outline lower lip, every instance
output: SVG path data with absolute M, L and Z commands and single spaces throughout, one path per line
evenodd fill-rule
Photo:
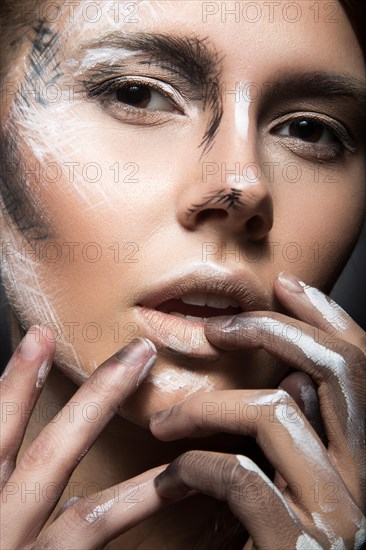
M 178 317 L 156 310 L 141 306 L 138 306 L 139 317 L 142 319 L 146 336 L 154 341 L 157 346 L 172 350 L 176 352 L 199 358 L 218 358 L 222 352 L 216 348 L 212 346 L 205 336 L 204 329 L 205 321 L 199 321 L 195 322 Z

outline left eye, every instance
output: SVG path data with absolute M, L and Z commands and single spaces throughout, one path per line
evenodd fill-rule
M 160 92 L 146 85 L 134 84 L 127 84 L 120 87 L 115 91 L 115 96 L 117 101 L 136 108 L 147 110 L 172 112 L 176 110 L 176 108 L 174 104 Z
M 277 134 L 282 136 L 293 137 L 307 142 L 327 145 L 332 144 L 339 143 L 339 141 L 332 131 L 325 126 L 324 124 L 309 118 L 301 118 L 282 125 L 278 127 Z

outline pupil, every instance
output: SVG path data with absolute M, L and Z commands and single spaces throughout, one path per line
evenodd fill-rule
M 290 127 L 290 134 L 293 136 L 303 140 L 312 142 L 316 142 L 322 137 L 323 129 L 322 125 L 317 122 L 305 119 L 301 119 L 293 122 Z
M 116 99 L 124 103 L 134 106 L 142 107 L 146 107 L 151 99 L 151 91 L 148 87 L 144 86 L 134 85 L 129 85 L 116 91 Z

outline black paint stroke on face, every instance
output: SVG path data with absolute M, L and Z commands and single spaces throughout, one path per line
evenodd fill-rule
M 194 204 L 188 209 L 186 213 L 186 218 L 191 216 L 203 208 L 216 205 L 221 205 L 228 209 L 237 209 L 244 204 L 241 199 L 242 191 L 231 187 L 230 192 L 227 192 L 227 189 L 224 189 L 206 194 L 206 199 L 200 203 Z
M 32 30 L 34 36 L 28 56 L 25 75 L 21 83 L 20 90 L 21 98 L 29 108 L 31 106 L 31 102 L 29 98 L 29 92 L 34 92 L 30 94 L 36 103 L 44 106 L 48 105 L 40 88 L 56 83 L 61 76 L 59 56 L 60 44 L 58 33 L 50 29 L 44 20 L 37 20 Z
M 32 108 L 36 105 L 47 107 L 48 103 L 44 100 L 40 91 L 40 87 L 57 81 L 61 76 L 57 59 L 59 44 L 58 34 L 50 30 L 44 21 L 37 21 L 32 31 L 35 35 L 28 56 L 25 74 L 19 86 L 17 95 L 11 108 L 9 118 L 4 125 L 0 158 L 1 167 L 0 182 L 0 194 L 5 217 L 10 224 L 14 223 L 19 231 L 28 242 L 43 240 L 50 238 L 52 232 L 51 225 L 44 212 L 40 212 L 40 208 L 32 195 L 32 177 L 26 173 L 41 169 L 40 163 L 35 158 L 32 166 L 28 165 L 27 159 L 22 151 L 20 127 L 13 118 L 17 112 L 26 119 L 33 116 Z
M 203 110 L 208 108 L 211 113 L 209 122 L 199 147 L 205 146 L 202 154 L 206 153 L 216 134 L 223 115 L 223 103 L 220 86 L 223 56 L 220 56 L 216 49 L 209 41 L 207 37 L 203 38 L 196 36 L 175 36 L 158 33 L 139 32 L 129 33 L 118 31 L 114 31 L 100 35 L 81 45 L 81 50 L 104 47 L 123 48 L 139 54 L 146 54 L 147 59 L 137 62 L 142 65 L 148 65 L 155 64 L 185 82 L 194 94 L 194 99 L 202 101 Z M 115 76 L 117 66 L 103 64 L 101 68 L 105 79 Z M 84 84 L 87 88 L 89 93 L 93 91 L 85 80 Z
M 3 205 L 3 212 L 10 225 L 15 224 L 17 228 L 27 242 L 44 240 L 50 238 L 51 234 L 50 224 L 40 212 L 39 207 L 32 197 L 31 192 L 32 187 L 29 183 L 29 178 L 25 171 L 25 163 L 20 161 L 21 153 L 15 140 L 13 135 L 8 135 L 2 141 L 2 145 L 0 155 L 0 163 L 1 167 L 0 180 L 1 201 Z M 27 166 L 28 171 L 31 168 Z

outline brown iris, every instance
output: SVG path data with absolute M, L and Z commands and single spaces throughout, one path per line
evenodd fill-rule
M 145 108 L 151 100 L 151 90 L 149 87 L 140 85 L 132 84 L 133 85 L 128 85 L 117 90 L 116 95 L 117 100 L 126 104 L 134 106 L 141 108 Z
M 300 119 L 292 122 L 289 126 L 289 131 L 290 135 L 299 139 L 306 141 L 315 143 L 319 141 L 323 135 L 324 129 L 323 125 L 315 121 L 307 119 Z

